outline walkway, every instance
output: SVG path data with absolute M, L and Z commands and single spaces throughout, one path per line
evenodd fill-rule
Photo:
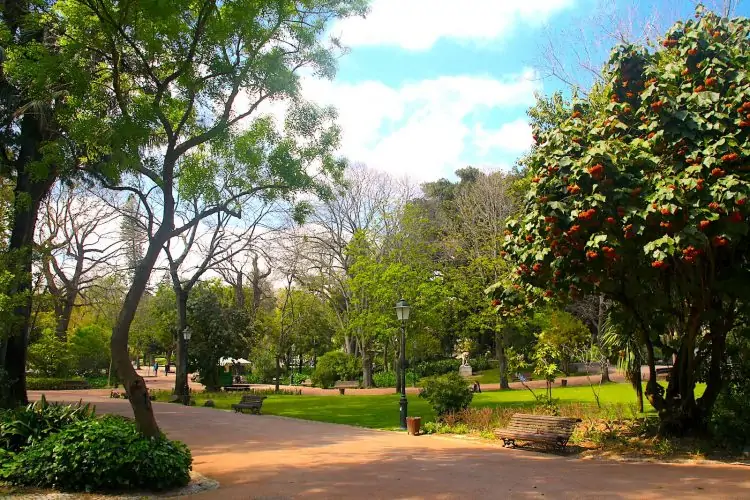
M 186 441 L 193 453 L 195 470 L 221 482 L 220 490 L 201 494 L 201 498 L 232 499 L 340 498 L 395 499 L 591 498 L 750 498 L 750 470 L 746 467 L 618 463 L 577 459 L 503 448 L 473 441 L 431 436 L 412 437 L 403 434 L 269 416 L 244 415 L 204 408 L 155 403 L 154 408 L 160 426 L 171 438 Z M 99 411 L 132 415 L 128 402 L 89 396 Z M 49 399 L 71 399 L 71 393 L 60 392 L 49 395 Z
M 161 368 L 158 376 L 153 376 L 153 371 L 142 370 L 137 371 L 145 380 L 150 390 L 173 390 L 175 383 L 175 374 L 171 373 L 165 376 Z M 279 389 L 301 391 L 306 395 L 338 395 L 338 389 L 324 389 L 313 387 L 292 386 L 282 384 Z M 370 389 L 346 389 L 346 395 L 375 395 L 394 394 L 396 388 L 374 388 Z M 584 376 L 567 377 L 567 386 L 585 386 L 591 383 L 598 384 L 600 378 L 599 374 L 594 374 L 590 377 Z M 615 382 L 625 382 L 625 376 L 613 369 L 609 372 L 611 380 Z M 547 383 L 543 380 L 533 380 L 526 384 L 533 389 L 543 389 Z M 492 391 L 499 390 L 499 383 L 485 384 L 481 385 L 483 391 Z M 202 391 L 205 387 L 200 383 L 189 380 L 189 387 L 195 391 Z M 262 390 L 276 388 L 271 384 L 254 384 L 253 388 Z M 523 389 L 523 385 L 519 382 L 511 382 L 509 386 L 513 389 Z M 414 394 L 419 393 L 419 388 L 407 387 L 407 393 Z M 555 387 L 561 387 L 561 377 L 555 381 Z M 102 395 L 106 391 L 102 390 Z

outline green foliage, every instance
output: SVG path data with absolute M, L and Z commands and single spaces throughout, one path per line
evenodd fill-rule
M 457 373 L 461 364 L 460 360 L 453 358 L 444 359 L 431 361 L 426 361 L 418 363 L 414 366 L 415 371 L 422 377 L 428 377 L 450 373 Z
M 64 390 L 73 389 L 69 382 L 74 381 L 79 381 L 83 383 L 84 379 L 79 377 L 67 378 L 62 378 L 48 377 L 44 378 L 40 377 L 30 377 L 26 379 L 28 390 L 35 390 L 39 391 L 50 390 Z M 90 383 L 88 387 L 94 387 Z M 104 377 L 104 378 L 106 382 L 106 377 Z
M 94 418 L 95 410 L 90 404 L 79 403 L 68 405 L 55 403 L 49 404 L 43 395 L 40 400 L 18 409 L 0 411 L 0 448 L 14 452 L 18 452 L 73 423 Z
M 377 372 L 373 374 L 373 381 L 376 387 L 396 387 L 397 376 L 395 371 L 383 371 L 381 372 Z M 411 370 L 406 370 L 406 386 L 414 386 L 419 380 L 417 373 Z
M 312 374 L 311 379 L 314 385 L 325 388 L 333 387 L 336 381 L 341 380 L 358 380 L 361 373 L 361 359 L 347 354 L 340 351 L 332 351 L 318 358 L 316 367 Z
M 72 368 L 74 360 L 69 351 L 68 345 L 56 336 L 53 330 L 46 329 L 39 340 L 29 346 L 28 351 L 28 367 L 44 377 L 64 377 L 68 375 Z
M 157 438 L 144 438 L 137 430 L 133 422 L 122 417 L 106 416 L 99 419 L 82 420 L 68 425 L 58 432 L 36 442 L 15 456 L 14 463 L 6 478 L 12 484 L 58 489 L 64 491 L 159 490 L 183 486 L 189 482 L 192 459 L 189 449 L 181 442 L 168 440 L 164 435 Z
M 100 375 L 103 369 L 109 369 L 110 359 L 110 353 L 109 342 L 111 333 L 104 328 L 98 325 L 91 325 L 77 328 L 68 339 L 69 351 L 72 357 L 76 373 L 81 376 L 94 375 Z
M 544 313 L 535 315 L 535 320 L 542 329 L 537 339 L 537 350 L 543 346 L 552 348 L 555 353 L 560 364 L 559 368 L 568 375 L 569 371 L 568 366 L 572 356 L 585 346 L 590 340 L 591 334 L 587 327 L 577 318 L 569 313 L 555 309 L 548 309 Z
M 395 387 L 397 378 L 396 376 L 396 372 L 392 371 L 384 371 L 380 372 L 373 373 L 373 382 L 376 387 Z M 407 376 L 408 379 L 408 373 Z
M 202 282 L 192 290 L 188 303 L 188 324 L 192 327 L 193 335 L 190 342 L 189 357 L 189 366 L 199 372 L 201 383 L 208 388 L 215 388 L 220 385 L 218 378 L 219 371 L 217 367 L 220 357 L 240 357 L 244 344 L 244 336 L 249 326 L 247 322 L 235 322 L 232 308 L 222 305 L 219 286 L 216 282 Z
M 716 440 L 724 446 L 740 451 L 750 443 L 750 329 L 746 324 L 734 330 L 727 349 L 729 361 L 723 389 L 719 395 L 712 413 L 710 423 L 710 428 Z
M 452 412 L 456 412 L 467 408 L 471 403 L 474 394 L 468 386 L 467 380 L 456 373 L 426 378 L 422 381 L 423 387 L 418 396 L 427 400 L 430 404 L 437 415 L 442 416 Z
M 530 182 L 523 213 L 510 223 L 504 248 L 515 262 L 517 279 L 513 285 L 499 282 L 494 294 L 501 300 L 500 312 L 506 315 L 519 314 L 527 304 L 599 293 L 623 305 L 642 329 L 647 354 L 661 338 L 673 337 L 670 342 L 680 351 L 676 363 L 690 367 L 671 379 L 667 391 L 650 379 L 645 394 L 659 408 L 663 421 L 677 418 L 676 433 L 700 423 L 692 392 L 699 366 L 694 347 L 700 343 L 708 349 L 714 338 L 721 342 L 727 327 L 709 319 L 713 317 L 731 317 L 734 300 L 747 300 L 748 265 L 750 198 L 750 119 L 750 77 L 748 70 L 750 20 L 721 18 L 698 7 L 696 18 L 674 25 L 666 34 L 663 51 L 630 45 L 616 47 L 607 65 L 604 84 L 591 90 L 589 100 L 574 99 L 564 115 L 560 112 L 568 103 L 555 102 L 554 112 L 540 115 L 549 126 L 535 125 L 536 145 L 524 161 Z M 702 336 L 702 328 L 714 330 L 707 336 Z

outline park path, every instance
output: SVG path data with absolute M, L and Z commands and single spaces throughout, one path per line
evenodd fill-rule
M 175 373 L 165 374 L 160 370 L 159 376 L 154 376 L 152 371 L 144 369 L 137 371 L 145 380 L 149 390 L 173 390 L 175 383 Z M 306 395 L 338 395 L 338 389 L 324 389 L 313 387 L 291 386 L 282 384 L 279 389 L 300 391 Z M 370 389 L 346 389 L 346 395 L 374 395 L 395 394 L 395 388 L 374 388 Z M 581 376 L 567 377 L 567 386 L 585 386 L 591 383 L 598 384 L 600 376 L 594 373 L 591 377 Z M 613 368 L 610 372 L 610 379 L 615 382 L 626 382 L 625 377 Z M 544 388 L 547 383 L 543 380 L 534 380 L 526 383 L 530 388 L 537 389 Z M 499 390 L 499 383 L 492 384 L 482 384 L 482 390 L 487 391 Z M 197 382 L 189 381 L 190 388 L 195 391 L 202 391 L 204 386 Z M 276 386 L 270 384 L 254 384 L 253 387 L 261 390 L 272 389 Z M 513 389 L 523 389 L 523 385 L 519 382 L 511 382 L 509 386 Z M 418 394 L 419 388 L 407 387 L 407 394 Z M 555 387 L 561 387 L 561 378 L 554 383 Z M 109 394 L 109 390 L 98 390 L 102 394 Z
M 182 440 L 189 445 L 193 453 L 195 470 L 221 483 L 221 489 L 198 496 L 213 499 L 285 499 L 289 498 L 338 499 L 490 499 L 575 498 L 657 499 L 664 498 L 750 498 L 750 467 L 723 465 L 681 465 L 610 462 L 563 457 L 521 450 L 510 450 L 482 442 L 434 436 L 411 437 L 404 434 L 272 416 L 245 415 L 205 408 L 155 403 L 154 410 L 161 428 L 170 438 Z M 128 402 L 93 396 L 86 398 L 96 404 L 98 411 L 132 415 Z M 48 393 L 48 399 L 71 400 L 70 393 Z M 32 399 L 39 398 L 39 393 L 30 393 Z

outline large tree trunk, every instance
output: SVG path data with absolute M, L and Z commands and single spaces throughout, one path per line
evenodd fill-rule
M 242 271 L 237 271 L 236 276 L 234 287 L 235 303 L 235 307 L 240 310 L 243 310 L 245 306 L 244 281 L 244 276 Z M 255 302 L 254 307 L 255 309 Z
M 509 389 L 509 383 L 507 373 L 507 361 L 505 349 L 504 335 L 500 332 L 496 330 L 496 354 L 499 364 L 500 389 Z
M 174 390 L 174 394 L 178 396 L 185 396 L 189 395 L 188 375 L 186 344 L 184 337 L 184 332 L 187 325 L 187 303 L 189 294 L 187 290 L 183 290 L 181 285 L 179 289 L 175 288 L 178 317 L 177 334 L 175 372 L 176 376 Z
M 0 365 L 5 370 L 9 385 L 6 400 L 0 402 L 0 407 L 11 408 L 28 403 L 26 388 L 26 363 L 28 336 L 31 322 L 33 285 L 32 278 L 33 252 L 32 248 L 39 207 L 42 201 L 48 194 L 56 178 L 56 174 L 50 169 L 46 178 L 38 179 L 24 168 L 19 169 L 14 190 L 14 199 L 12 227 L 6 255 L 8 257 L 7 268 L 15 277 L 8 293 L 13 297 L 23 297 L 22 302 L 13 310 L 13 319 L 1 328 L 5 331 L 6 339 L 0 360 Z M 38 158 L 38 152 L 36 148 L 41 140 L 38 121 L 27 114 L 22 121 L 22 146 L 19 161 L 23 166 Z
M 75 303 L 77 295 L 77 289 L 66 289 L 62 304 L 60 310 L 56 327 L 56 336 L 62 340 L 67 340 L 67 334 L 72 314 L 75 307 Z
M 280 387 L 281 369 L 280 360 L 280 356 L 278 355 L 276 356 L 275 357 L 275 392 L 279 393 Z
M 373 387 L 372 364 L 372 358 L 371 354 L 368 349 L 363 346 L 362 351 L 362 363 L 363 377 L 362 386 L 365 388 L 369 388 Z

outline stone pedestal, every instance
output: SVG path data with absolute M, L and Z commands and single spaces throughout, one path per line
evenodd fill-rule
M 463 377 L 470 377 L 473 375 L 473 371 L 471 366 L 469 365 L 461 365 L 459 368 L 459 375 Z

